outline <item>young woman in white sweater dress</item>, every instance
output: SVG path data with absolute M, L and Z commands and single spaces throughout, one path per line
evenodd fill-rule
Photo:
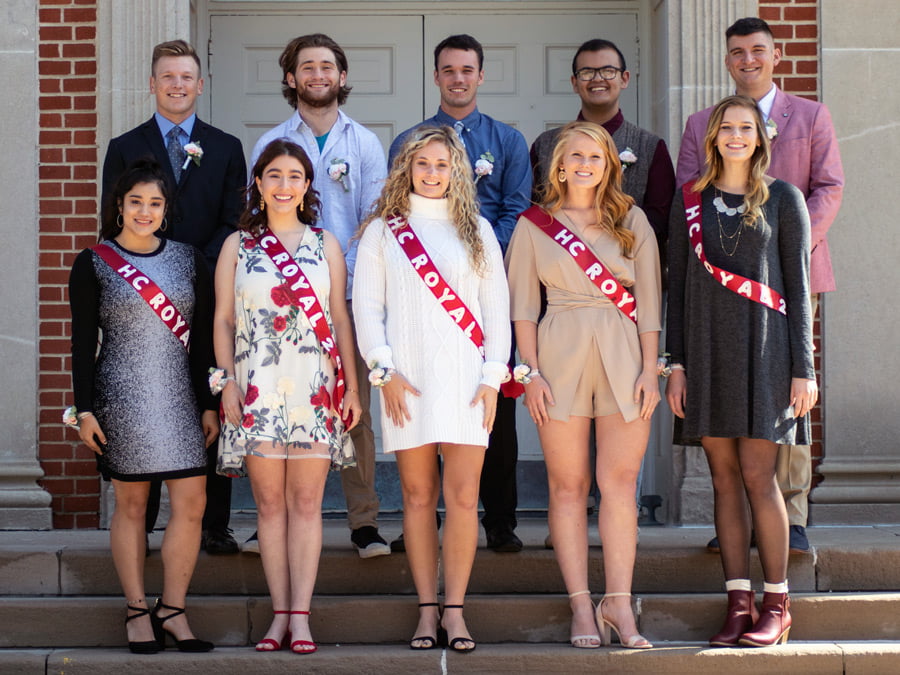
M 461 611 L 477 545 L 479 477 L 496 409 L 498 387 L 507 376 L 510 345 L 508 292 L 501 251 L 490 224 L 479 216 L 472 167 L 454 131 L 447 127 L 424 127 L 410 134 L 395 163 L 371 218 L 362 226 L 353 286 L 354 310 L 359 347 L 371 369 L 370 382 L 381 388 L 383 445 L 386 452 L 395 453 L 403 494 L 406 549 L 419 600 L 419 621 L 410 648 L 427 649 L 438 647 L 440 627 L 448 632 L 450 649 L 469 652 L 475 648 Z M 445 600 L 443 616 L 437 603 L 438 533 L 434 515 L 442 485 L 446 515 L 443 545 Z M 425 256 L 408 253 L 400 243 L 415 239 L 424 247 Z M 473 319 L 483 334 L 483 354 L 479 351 Z M 437 452 L 444 458 L 443 477 L 438 470 Z

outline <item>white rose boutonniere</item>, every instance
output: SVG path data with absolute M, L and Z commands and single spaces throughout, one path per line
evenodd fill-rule
M 329 176 L 332 180 L 340 183 L 343 188 L 344 192 L 349 192 L 349 188 L 346 184 L 345 179 L 349 172 L 349 164 L 346 159 L 338 158 L 333 158 L 328 169 Z
M 770 141 L 774 140 L 778 136 L 778 131 L 776 122 L 771 118 L 766 121 L 766 133 Z
M 474 172 L 476 176 L 475 181 L 476 184 L 483 176 L 491 175 L 493 171 L 495 158 L 490 151 L 485 151 L 475 163 Z
M 626 147 L 626 149 L 619 153 L 619 158 L 622 164 L 623 171 L 638 161 L 638 158 L 630 147 Z
M 200 166 L 201 160 L 204 152 L 198 142 L 194 141 L 183 146 L 184 151 L 188 154 L 182 167 L 182 171 L 187 169 L 191 161 L 197 166 Z

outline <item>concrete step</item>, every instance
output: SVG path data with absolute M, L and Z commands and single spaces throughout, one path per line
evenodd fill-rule
M 0 532 L 0 595 L 118 595 L 121 589 L 112 568 L 107 532 L 98 531 Z M 788 578 L 794 592 L 885 591 L 900 589 L 900 526 L 875 526 L 860 528 L 810 528 L 811 552 L 790 557 Z M 636 593 L 719 592 L 723 584 L 719 557 L 706 552 L 705 543 L 713 534 L 712 528 L 642 527 L 632 587 Z M 316 587 L 317 595 L 351 595 L 409 594 L 415 591 L 404 553 L 361 561 L 351 546 L 344 522 L 328 521 L 325 530 L 325 540 Z M 518 530 L 527 547 L 519 554 L 497 554 L 480 547 L 475 561 L 470 586 L 471 593 L 562 593 L 563 585 L 554 553 L 542 547 L 547 524 L 540 520 L 522 522 Z M 209 556 L 202 552 L 191 585 L 191 593 L 203 595 L 265 595 L 267 591 L 258 555 Z M 146 569 L 147 593 L 159 594 L 162 580 L 161 533 L 153 533 Z M 603 552 L 595 535 L 591 535 L 590 586 L 599 592 L 603 587 Z M 399 535 L 399 522 L 382 527 L 387 539 Z M 252 522 L 235 533 L 240 542 L 252 532 Z M 752 576 L 756 582 L 762 578 L 755 551 Z
M 0 600 L 0 648 L 113 647 L 124 644 L 124 603 L 119 597 L 7 597 Z M 900 593 L 798 594 L 792 596 L 793 627 L 791 637 L 801 641 L 900 640 Z M 410 639 L 417 620 L 416 599 L 410 596 L 315 596 L 312 604 L 311 629 L 315 638 L 326 644 L 400 644 Z M 492 595 L 475 594 L 466 597 L 466 617 L 469 630 L 482 643 L 567 643 L 571 617 L 566 596 L 536 594 Z M 641 632 L 651 641 L 704 642 L 720 628 L 725 608 L 725 594 L 636 595 L 638 621 Z M 267 597 L 189 596 L 188 603 L 191 624 L 197 634 L 221 646 L 249 646 L 261 639 L 271 619 L 271 606 Z
M 887 643 L 862 644 L 839 642 L 817 643 L 792 642 L 778 647 L 762 649 L 711 649 L 696 645 L 671 643 L 654 650 L 634 651 L 612 648 L 585 650 L 553 644 L 507 645 L 480 645 L 474 652 L 462 655 L 440 650 L 416 652 L 404 646 L 345 646 L 323 645 L 315 654 L 299 656 L 286 652 L 260 654 L 248 648 L 219 648 L 207 654 L 193 655 L 170 651 L 148 656 L 133 656 L 123 649 L 0 650 L 0 672 L 27 675 L 62 673 L 69 675 L 134 675 L 189 672 L 195 675 L 263 672 L 276 674 L 301 672 L 312 675 L 451 675 L 455 673 L 540 673 L 544 674 L 609 673 L 696 675 L 787 673 L 794 675 L 888 675 L 898 672 L 900 645 Z

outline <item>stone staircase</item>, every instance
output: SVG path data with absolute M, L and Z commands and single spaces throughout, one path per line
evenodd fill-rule
M 699 673 L 900 673 L 900 526 L 809 529 L 812 552 L 791 557 L 789 575 L 792 591 L 794 624 L 789 645 L 765 649 L 708 649 L 704 641 L 719 628 L 725 601 L 718 557 L 704 551 L 711 528 L 642 527 L 634 584 L 640 629 L 658 648 L 641 652 L 612 648 L 579 651 L 568 646 L 569 612 L 553 551 L 544 550 L 545 521 L 525 520 L 518 529 L 527 547 L 521 554 L 498 554 L 479 548 L 466 603 L 466 620 L 480 647 L 473 654 L 410 651 L 406 645 L 416 621 L 415 594 L 404 554 L 361 561 L 352 548 L 344 520 L 328 520 L 311 621 L 320 652 L 302 657 L 288 653 L 258 654 L 250 648 L 266 629 L 271 612 L 259 557 L 249 554 L 221 557 L 201 556 L 192 582 L 188 608 L 196 634 L 217 643 L 216 651 L 203 655 L 182 655 L 171 649 L 153 656 L 135 657 L 124 648 L 123 603 L 110 556 L 106 531 L 0 532 L 0 673 L 163 673 L 175 670 L 219 674 L 236 672 L 383 673 Z M 147 568 L 147 595 L 154 598 L 161 586 L 160 534 L 153 534 Z M 598 598 L 603 586 L 602 549 L 592 541 L 591 581 Z M 253 519 L 237 517 L 235 524 L 239 540 L 252 532 Z M 400 534 L 400 521 L 385 521 L 381 527 L 386 538 Z M 754 577 L 759 585 L 759 566 L 754 560 Z

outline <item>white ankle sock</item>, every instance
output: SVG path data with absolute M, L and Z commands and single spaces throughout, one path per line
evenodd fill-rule
M 732 579 L 725 582 L 726 591 L 748 591 L 752 590 L 750 579 Z
M 787 580 L 780 583 L 772 583 L 764 582 L 764 593 L 788 593 L 788 584 Z

